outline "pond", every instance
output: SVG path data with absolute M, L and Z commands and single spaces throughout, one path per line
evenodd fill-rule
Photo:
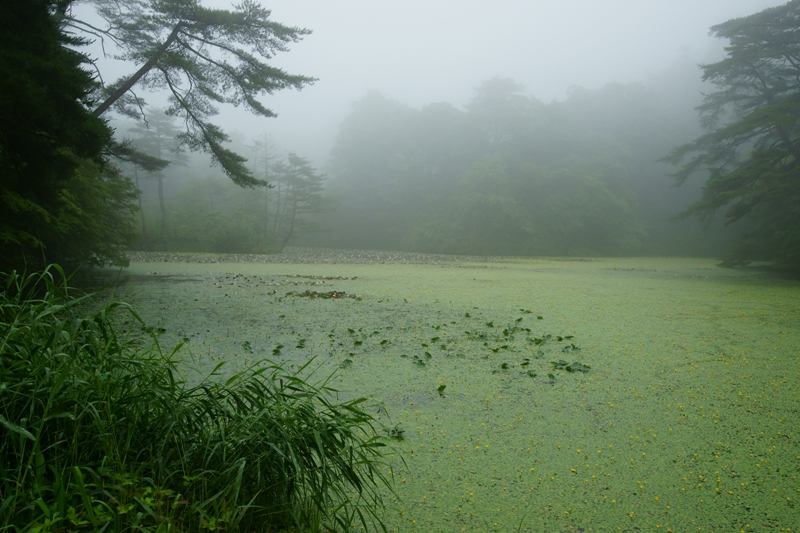
M 223 360 L 230 371 L 266 357 L 292 369 L 309 362 L 320 381 L 336 371 L 332 382 L 342 397 L 368 396 L 374 415 L 395 431 L 393 469 L 399 498 L 390 497 L 386 520 L 390 531 L 452 532 L 461 531 L 797 531 L 800 518 L 800 285 L 757 270 L 723 270 L 707 259 L 608 258 L 589 260 L 549 259 L 493 259 L 297 249 L 282 257 L 139 254 L 125 270 L 100 272 L 119 280 L 114 297 L 133 304 L 150 326 L 163 328 L 161 343 L 167 347 L 187 338 L 187 363 L 203 373 Z

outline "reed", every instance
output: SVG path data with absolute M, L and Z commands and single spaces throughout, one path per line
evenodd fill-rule
M 219 368 L 190 383 L 181 376 L 181 346 L 166 352 L 130 305 L 112 301 L 93 314 L 81 313 L 91 295 L 73 296 L 58 265 L 32 275 L 4 274 L 0 280 L 0 530 L 5 531 L 196 531 L 205 530 L 254 531 L 348 531 L 352 529 L 382 530 L 383 494 L 392 491 L 392 481 L 377 423 L 364 409 L 364 398 L 336 402 L 327 380 L 311 384 L 306 367 L 292 373 L 266 360 L 224 379 Z M 143 329 L 147 335 L 118 334 L 122 321 L 130 321 Z

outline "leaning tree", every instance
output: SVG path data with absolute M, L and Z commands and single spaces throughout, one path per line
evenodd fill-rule
M 266 117 L 277 116 L 258 99 L 277 90 L 289 88 L 299 89 L 316 80 L 309 77 L 291 74 L 269 65 L 268 61 L 311 32 L 307 29 L 285 26 L 270 19 L 271 13 L 254 0 L 244 0 L 231 11 L 204 7 L 199 0 L 89 0 L 105 25 L 91 24 L 64 8 L 61 13 L 63 27 L 99 38 L 104 50 L 112 45 L 118 50 L 112 57 L 136 64 L 139 69 L 108 85 L 97 95 L 100 102 L 92 112 L 97 117 L 112 109 L 129 116 L 140 118 L 145 103 L 135 90 L 167 91 L 170 104 L 166 113 L 182 118 L 186 129 L 181 135 L 182 142 L 191 149 L 207 152 L 232 180 L 241 187 L 263 185 L 249 170 L 243 157 L 224 147 L 229 137 L 209 119 L 218 113 L 218 104 L 241 105 L 256 115 Z

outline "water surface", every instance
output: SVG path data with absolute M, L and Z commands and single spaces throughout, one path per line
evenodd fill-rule
M 140 255 L 121 274 L 116 296 L 135 305 L 150 325 L 165 328 L 161 341 L 170 346 L 184 337 L 201 370 L 225 361 L 232 370 L 265 356 L 295 367 L 313 357 L 319 378 L 338 371 L 334 382 L 343 397 L 367 396 L 378 416 L 405 437 L 393 443 L 406 462 L 393 461 L 399 501 L 392 498 L 387 523 L 393 531 L 797 531 L 800 524 L 800 430 L 800 285 L 757 271 L 720 269 L 710 259 L 492 260 L 400 254 L 309 253 L 284 256 L 294 263 L 239 256 Z M 589 366 L 588 373 L 553 369 L 551 361 Z M 354 297 L 329 298 L 296 296 L 307 291 L 320 295 L 334 291 Z

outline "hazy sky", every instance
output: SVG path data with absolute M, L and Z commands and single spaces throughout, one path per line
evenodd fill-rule
M 479 83 L 494 76 L 512 77 L 527 86 L 527 93 L 544 101 L 563 98 L 568 88 L 577 85 L 595 89 L 611 81 L 626 82 L 640 80 L 669 66 L 685 51 L 699 62 L 718 59 L 722 43 L 708 36 L 709 26 L 785 3 L 778 0 L 407 0 L 400 2 L 373 0 L 264 0 L 277 22 L 310 29 L 314 32 L 287 52 L 276 57 L 272 63 L 290 72 L 319 78 L 318 82 L 302 91 L 283 91 L 262 100 L 281 116 L 275 119 L 257 119 L 238 110 L 227 110 L 216 121 L 228 131 L 237 130 L 248 137 L 268 132 L 278 146 L 310 157 L 319 165 L 326 159 L 341 120 L 348 114 L 351 103 L 373 88 L 408 105 L 418 106 L 444 100 L 463 107 Z M 231 1 L 215 0 L 207 4 L 226 9 Z

